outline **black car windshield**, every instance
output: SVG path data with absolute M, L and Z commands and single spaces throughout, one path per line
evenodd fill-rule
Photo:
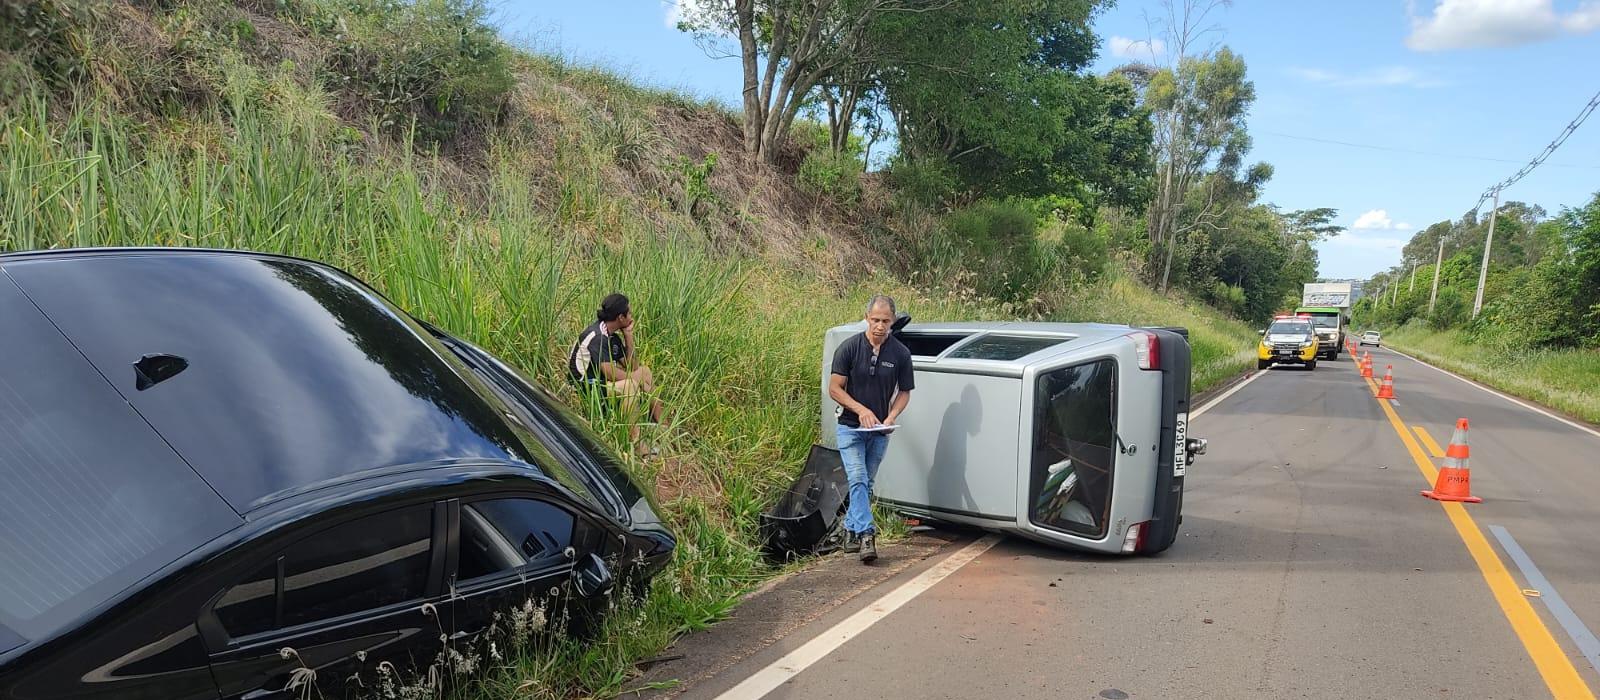
M 1269 327 L 1268 334 L 1273 335 L 1307 335 L 1313 332 L 1309 323 L 1301 322 L 1280 322 L 1273 323 Z

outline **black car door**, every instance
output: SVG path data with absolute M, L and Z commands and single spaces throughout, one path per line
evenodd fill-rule
M 305 697 L 343 698 L 374 694 L 379 688 L 428 684 L 428 666 L 443 662 L 441 639 L 446 633 L 439 612 L 444 556 L 445 505 L 428 503 L 401 507 L 365 515 L 323 528 L 262 559 L 258 569 L 225 592 L 201 621 L 202 627 L 220 628 L 227 642 L 211 656 L 212 669 L 223 698 L 270 700 Z
M 452 629 L 450 640 L 459 653 L 496 655 L 502 648 L 488 648 L 488 643 L 517 645 L 547 627 L 557 611 L 578 554 L 574 540 L 577 519 L 550 495 L 528 493 L 470 498 L 451 503 L 452 549 L 447 567 L 453 586 L 447 617 Z

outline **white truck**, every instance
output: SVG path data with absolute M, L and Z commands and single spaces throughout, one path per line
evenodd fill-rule
M 1353 286 L 1351 282 L 1320 282 L 1304 284 L 1300 306 L 1294 311 L 1297 316 L 1309 316 L 1317 332 L 1319 345 L 1319 356 L 1335 361 L 1345 342 L 1345 328 L 1348 318 L 1348 312 L 1353 300 Z

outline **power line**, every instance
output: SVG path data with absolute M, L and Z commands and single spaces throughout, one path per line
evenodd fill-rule
M 1379 151 L 1402 153 L 1434 157 L 1451 158 L 1489 162 L 1519 164 L 1525 162 L 1520 160 L 1435 152 L 1389 146 L 1359 143 L 1276 132 L 1266 131 L 1259 133 L 1277 137 Z M 1588 165 L 1553 163 L 1547 163 L 1551 167 L 1556 167 L 1600 170 L 1600 165 Z
M 1489 214 L 1489 225 L 1485 240 L 1483 255 L 1473 309 L 1473 318 L 1477 318 L 1482 308 L 1488 269 L 1501 193 L 1537 168 L 1567 140 L 1600 105 L 1600 92 L 1597 92 L 1573 120 L 1541 152 L 1515 173 L 1503 181 L 1492 186 L 1481 195 L 1472 212 L 1475 217 L 1485 200 L 1493 200 L 1493 207 Z
M 1546 159 L 1565 142 L 1600 105 L 1600 92 L 1597 92 L 1579 113 L 1560 133 L 1550 144 L 1517 172 L 1505 180 L 1492 186 L 1481 195 L 1473 210 L 1475 215 L 1484 202 L 1493 198 L 1497 200 L 1499 193 L 1514 184 L 1544 163 Z

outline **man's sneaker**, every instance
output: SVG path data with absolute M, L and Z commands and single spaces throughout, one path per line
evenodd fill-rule
M 860 550 L 860 560 L 864 563 L 869 563 L 875 561 L 878 555 L 875 544 L 875 535 L 870 534 L 861 538 L 859 546 Z
M 861 538 L 854 533 L 846 532 L 842 550 L 847 553 L 855 553 L 861 551 Z

